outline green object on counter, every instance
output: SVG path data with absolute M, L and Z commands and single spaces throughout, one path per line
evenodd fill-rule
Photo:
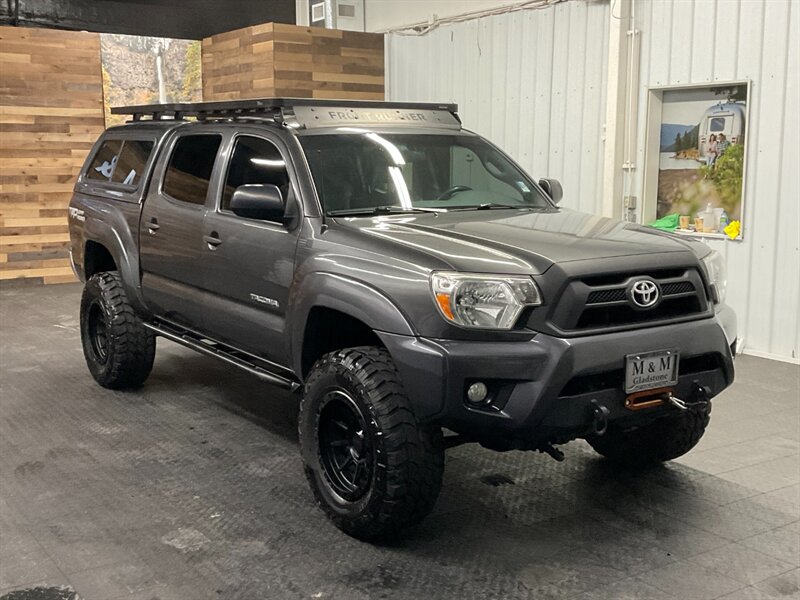
M 679 216 L 677 213 L 668 215 L 648 224 L 648 226 L 665 231 L 674 232 L 678 228 L 679 222 Z

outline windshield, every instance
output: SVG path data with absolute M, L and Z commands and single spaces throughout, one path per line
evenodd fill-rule
M 397 134 L 360 132 L 300 136 L 299 140 L 306 154 L 317 191 L 325 212 L 330 215 L 377 211 L 389 207 L 401 210 L 440 210 L 497 207 L 508 208 L 546 208 L 550 205 L 529 178 L 493 147 L 478 136 L 434 134 Z

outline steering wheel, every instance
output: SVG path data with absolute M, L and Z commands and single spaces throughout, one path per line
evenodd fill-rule
M 466 191 L 470 191 L 473 189 L 471 187 L 463 185 L 457 185 L 448 189 L 439 195 L 436 199 L 440 201 L 448 200 L 456 194 L 460 192 Z

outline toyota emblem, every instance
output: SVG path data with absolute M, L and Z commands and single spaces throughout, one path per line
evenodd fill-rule
M 658 302 L 660 298 L 660 291 L 658 286 L 654 281 L 647 279 L 640 279 L 633 282 L 629 289 L 629 295 L 632 302 L 637 308 L 648 309 L 654 307 Z

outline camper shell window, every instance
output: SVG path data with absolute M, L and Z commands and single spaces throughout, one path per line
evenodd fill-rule
M 153 149 L 154 142 L 150 140 L 139 140 L 129 139 L 125 140 L 112 176 L 113 182 L 136 187 L 139 183 Z
M 102 143 L 90 165 L 86 173 L 86 178 L 96 181 L 110 182 L 119 156 L 122 145 L 122 140 L 118 139 L 107 140 Z
M 112 184 L 125 188 L 134 189 L 138 187 L 155 145 L 155 141 L 146 139 L 106 139 L 100 146 L 84 176 L 87 180 Z

